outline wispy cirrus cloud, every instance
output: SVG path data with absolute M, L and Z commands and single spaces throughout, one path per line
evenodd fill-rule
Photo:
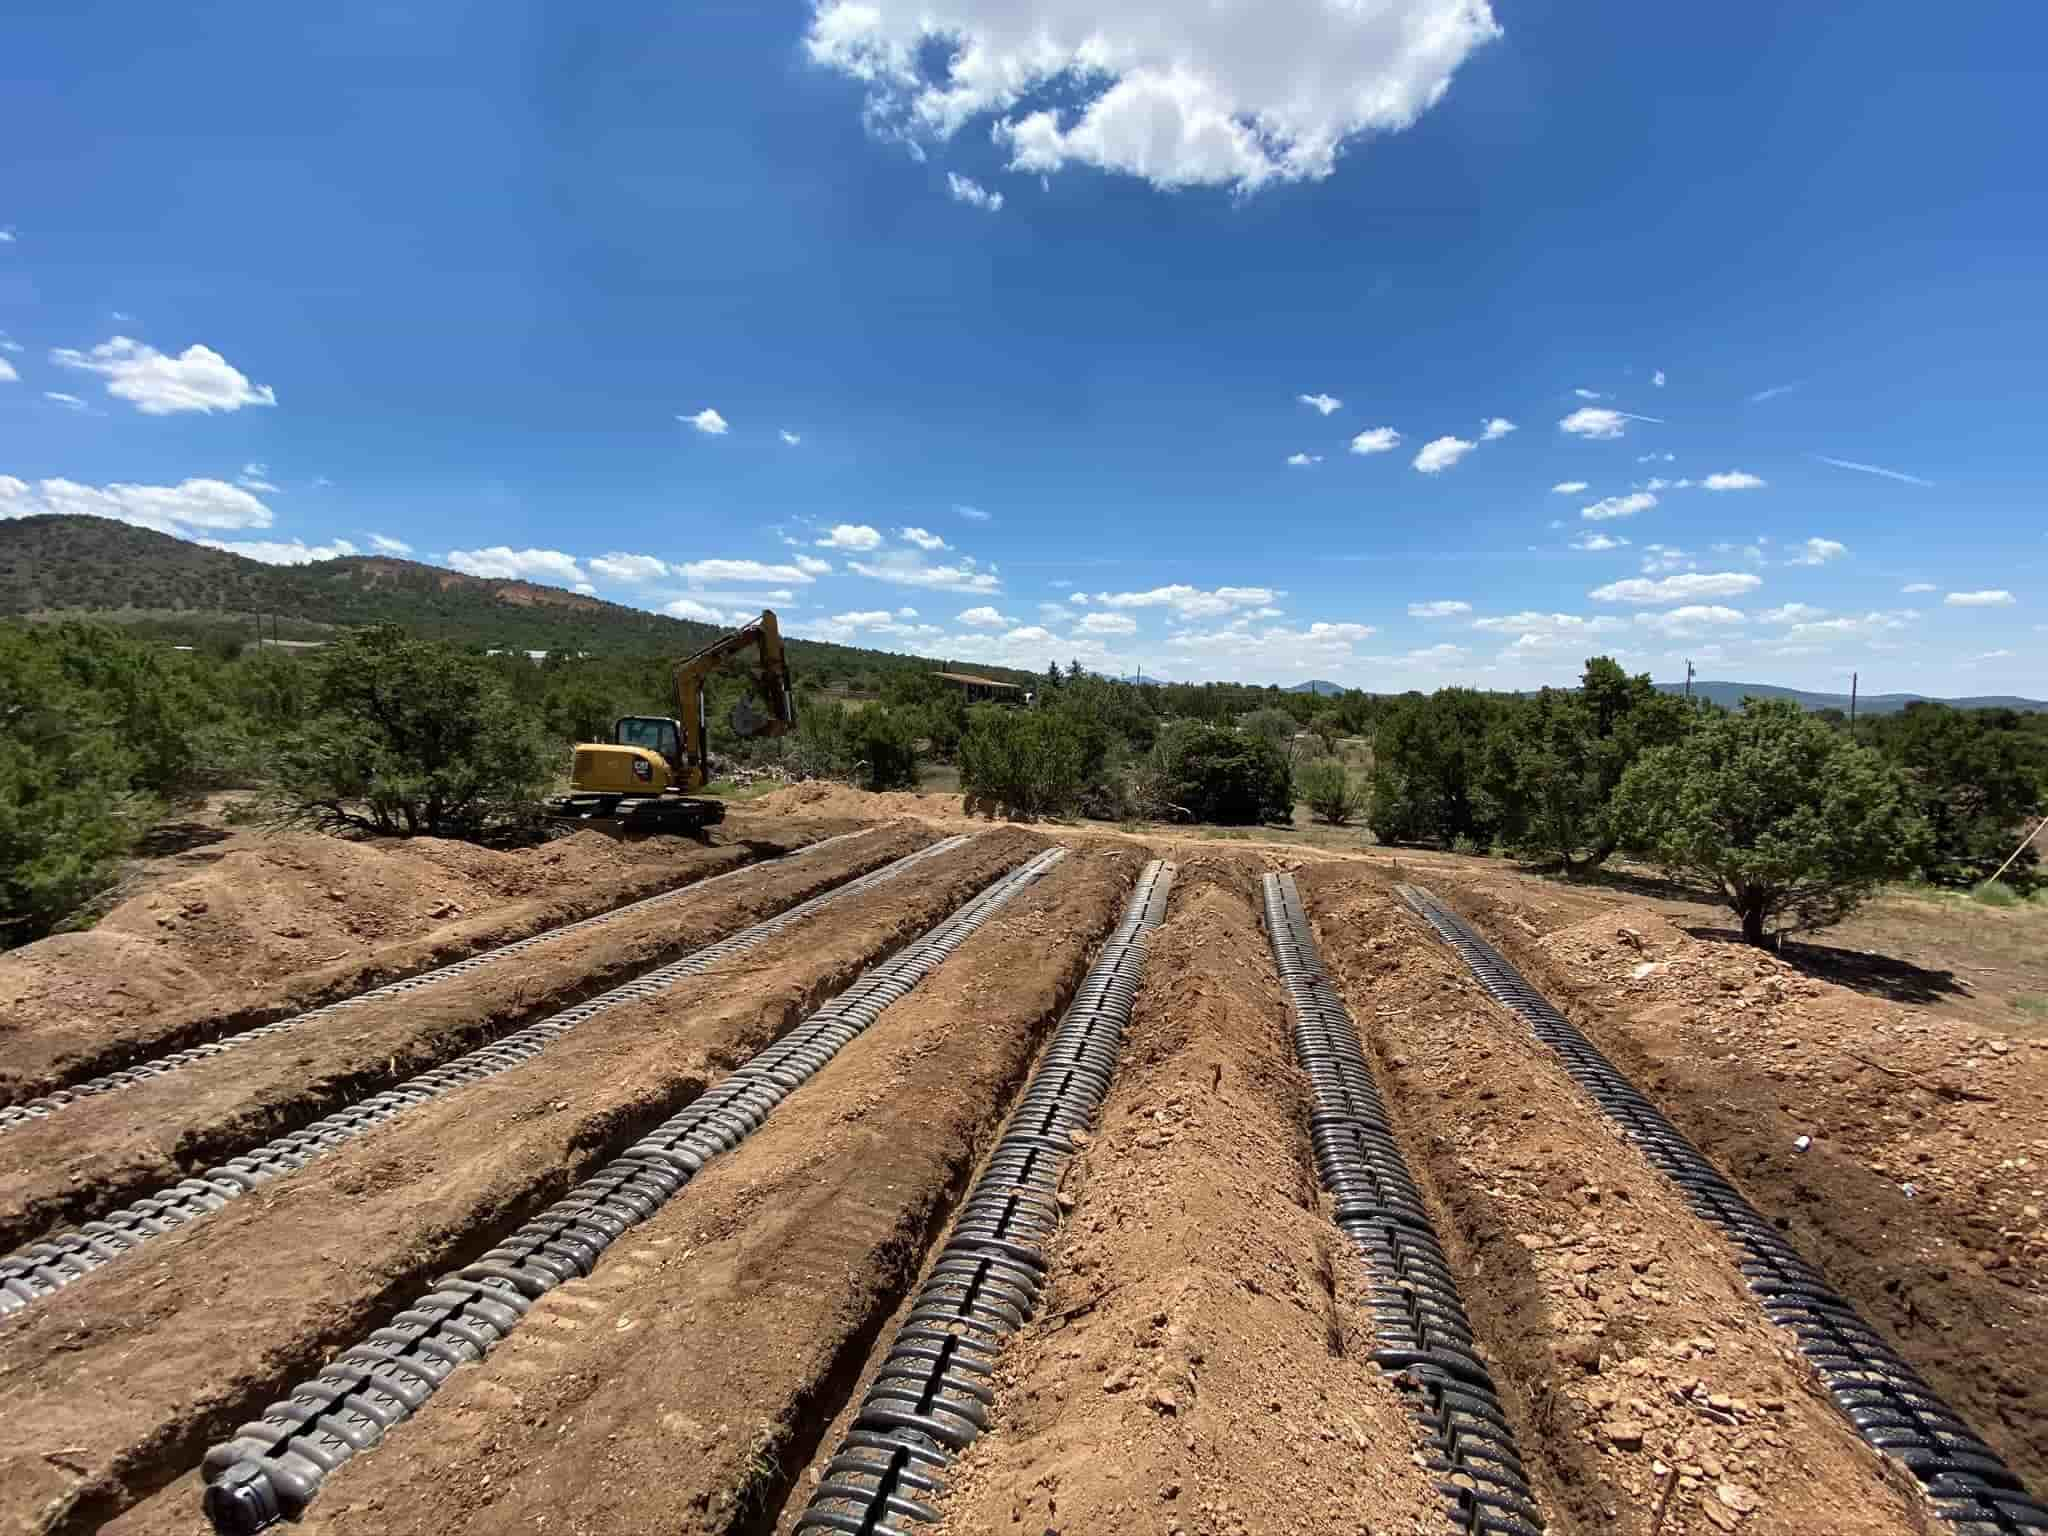
M 1766 388 L 1751 394 L 1748 398 L 1751 403 L 1761 403 L 1784 395 L 1800 387 L 1796 382 Z
M 1922 487 L 1932 487 L 1934 482 L 1915 475 L 1872 464 L 1844 460 L 1820 454 L 1812 454 L 1814 459 L 1830 466 L 1885 478 Z

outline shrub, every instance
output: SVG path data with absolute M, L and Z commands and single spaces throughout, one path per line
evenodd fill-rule
M 1612 808 L 1623 845 L 1659 862 L 1672 876 L 1706 886 L 1740 917 L 1745 938 L 1761 945 L 1771 922 L 1808 929 L 1839 921 L 1869 897 L 1881 882 L 1908 874 L 1922 862 L 1929 841 L 1926 827 L 1909 807 L 1905 787 L 1882 759 L 1786 701 L 1750 701 L 1743 712 L 1704 720 L 1683 742 L 1646 752 L 1623 776 Z
M 911 711 L 875 706 L 859 712 L 849 723 L 849 748 L 859 764 L 856 770 L 861 787 L 876 791 L 917 787 L 918 780 L 918 755 Z
M 1295 791 L 1313 813 L 1331 825 L 1343 826 L 1355 819 L 1364 808 L 1366 796 L 1352 782 L 1344 764 L 1334 759 L 1326 758 L 1306 764 L 1295 776 Z
M 1167 733 L 1161 743 L 1168 794 L 1193 820 L 1224 825 L 1240 825 L 1291 820 L 1293 801 L 1291 777 L 1287 763 L 1279 751 L 1263 739 L 1220 727 L 1186 724 Z
M 1028 818 L 1069 812 L 1077 805 L 1083 786 L 1083 743 L 1074 724 L 1057 711 L 1044 709 L 1024 710 L 986 705 L 971 712 L 971 723 L 961 742 L 959 757 L 962 787 L 969 797 L 991 802 L 1012 816 Z

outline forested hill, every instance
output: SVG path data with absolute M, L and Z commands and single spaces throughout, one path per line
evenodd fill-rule
M 1725 708 L 1738 709 L 1746 698 L 1791 700 L 1809 711 L 1832 709 L 1847 713 L 1851 705 L 1851 695 L 1813 692 L 1766 684 L 1713 681 L 1694 681 L 1691 694 Z M 1894 713 L 1919 702 L 1943 703 L 1958 709 L 2003 708 L 2021 710 L 2048 710 L 2048 702 L 2010 696 L 1982 696 L 1947 699 L 1937 699 L 1910 693 L 1864 694 L 1856 701 L 1859 713 L 1873 715 Z M 1683 683 L 1656 684 L 1660 691 L 1681 695 L 1685 690 Z
M 286 638 L 317 638 L 339 627 L 391 621 L 428 636 L 489 648 L 581 651 L 606 655 L 687 654 L 721 633 L 715 626 L 674 618 L 531 582 L 479 578 L 418 562 L 378 556 L 350 556 L 298 566 L 270 565 L 116 521 L 86 516 L 40 516 L 0 521 L 0 617 L 90 616 L 111 619 L 170 637 L 199 641 L 219 633 L 277 633 Z M 819 682 L 912 665 L 931 666 L 934 659 L 792 638 L 788 649 L 799 674 Z M 976 664 L 973 671 L 1028 684 L 1031 675 Z

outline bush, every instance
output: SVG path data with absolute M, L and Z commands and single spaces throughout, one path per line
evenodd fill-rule
M 1673 877 L 1702 884 L 1737 913 L 1748 941 L 1763 944 L 1770 922 L 1810 929 L 1839 921 L 1869 897 L 1882 881 L 1907 875 L 1923 861 L 1928 843 L 1927 827 L 1910 808 L 1904 784 L 1882 759 L 1787 701 L 1752 701 L 1743 712 L 1705 720 L 1682 742 L 1648 751 L 1624 774 L 1612 805 L 1616 829 L 1625 846 L 1659 862 Z
M 288 815 L 326 828 L 477 839 L 535 817 L 536 803 L 558 768 L 558 755 L 533 717 L 518 706 L 482 661 L 445 645 L 412 639 L 394 626 L 381 626 L 348 635 L 319 657 L 316 693 L 319 714 L 287 739 L 275 754 L 270 789 Z
M 970 725 L 961 742 L 959 757 L 962 788 L 970 798 L 985 801 L 1016 817 L 1027 818 L 1068 813 L 1077 805 L 1083 788 L 1083 743 L 1074 723 L 1055 710 L 984 706 L 971 712 Z
M 1226 825 L 1242 825 L 1291 820 L 1293 807 L 1291 775 L 1285 758 L 1268 741 L 1221 727 L 1185 724 L 1167 733 L 1161 743 L 1167 795 L 1195 821 Z
M 918 783 L 918 759 L 915 731 L 911 711 L 894 711 L 876 705 L 853 715 L 849 727 L 849 749 L 857 760 L 860 786 L 870 790 L 915 789 Z
M 1327 757 L 1305 765 L 1295 776 L 1295 792 L 1310 808 L 1313 813 L 1331 825 L 1344 826 L 1356 818 L 1364 808 L 1366 796 L 1352 783 L 1344 763 Z

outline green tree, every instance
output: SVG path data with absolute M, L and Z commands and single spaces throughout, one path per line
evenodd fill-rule
M 1901 769 L 1930 832 L 1927 872 L 1930 879 L 1947 884 L 1975 884 L 1989 878 L 2042 813 L 2042 787 L 2025 716 L 2003 708 L 1963 711 L 1935 703 L 1914 703 L 1896 714 L 1874 718 L 1858 735 Z M 2039 856 L 2031 846 L 2014 863 L 2005 878 L 2017 884 L 2031 883 Z
M 971 710 L 970 725 L 960 745 L 959 763 L 963 788 L 970 798 L 985 800 L 1013 817 L 1027 818 L 1068 813 L 1078 804 L 1084 785 L 1083 769 L 1084 745 L 1074 723 L 1061 712 L 988 705 Z
M 858 782 L 868 790 L 915 789 L 918 783 L 918 759 L 913 711 L 889 709 L 879 705 L 860 711 L 850 720 L 848 749 L 856 757 Z
M 1269 706 L 1252 711 L 1244 717 L 1240 727 L 1248 734 L 1265 742 L 1283 756 L 1291 759 L 1293 743 L 1297 728 L 1295 718 L 1284 709 Z
M 353 633 L 321 655 L 316 695 L 320 713 L 283 743 L 276 755 L 271 789 L 290 815 L 329 829 L 355 828 L 379 833 L 477 838 L 529 819 L 559 763 L 535 717 L 518 706 L 482 659 L 462 654 L 448 645 L 412 639 L 394 626 L 381 626 Z
M 1913 871 L 1925 854 L 1926 832 L 1895 772 L 1879 756 L 1785 701 L 1749 701 L 1742 712 L 1706 719 L 1680 743 L 1648 750 L 1623 776 L 1612 810 L 1623 846 L 1659 863 L 1672 877 L 1705 886 L 1738 915 L 1747 941 L 1764 944 L 1770 927 L 1811 929 L 1839 921 L 1869 897 L 1882 881 Z
M 1491 843 L 1500 823 L 1500 808 L 1482 784 L 1486 744 L 1495 722 L 1512 707 L 1512 701 L 1462 688 L 1447 688 L 1428 696 L 1413 692 L 1386 702 L 1375 731 L 1373 796 L 1367 821 L 1380 842 L 1437 841 L 1447 848 L 1463 837 L 1483 847 Z
M 1293 792 L 1289 764 L 1267 741 L 1226 728 L 1185 722 L 1164 734 L 1157 749 L 1163 761 L 1166 796 L 1195 821 L 1224 825 L 1243 825 L 1291 820 L 1293 810 Z
M 1306 763 L 1294 776 L 1295 792 L 1310 808 L 1313 813 L 1332 825 L 1346 826 L 1362 812 L 1366 802 L 1365 794 L 1354 785 L 1344 764 L 1332 757 Z

